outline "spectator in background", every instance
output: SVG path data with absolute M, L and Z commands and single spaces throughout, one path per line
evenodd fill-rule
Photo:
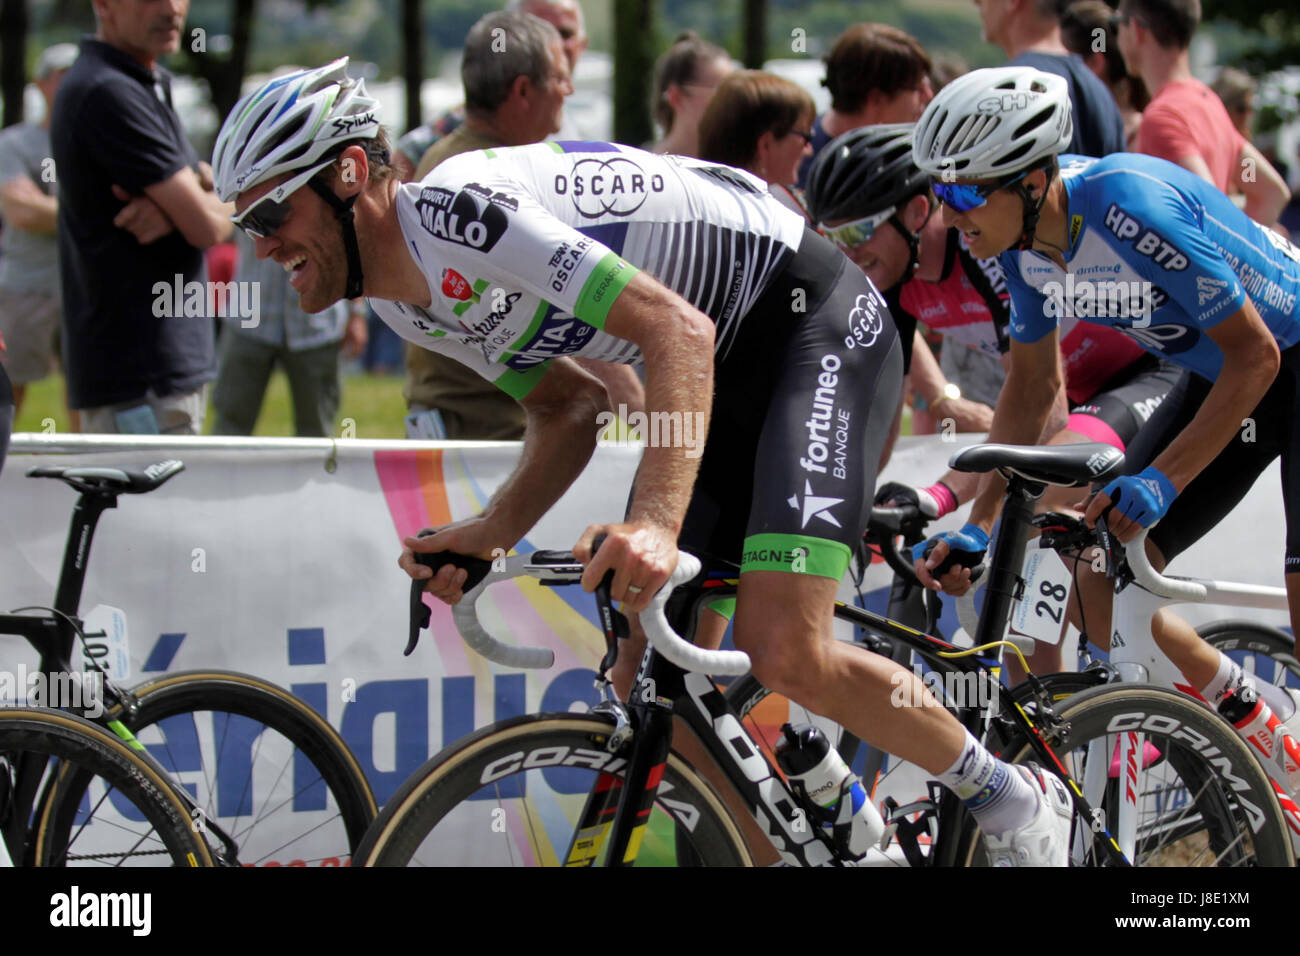
M 1073 137 L 1066 152 L 1098 157 L 1125 150 L 1124 127 L 1117 103 L 1104 83 L 1088 69 L 1080 58 L 1069 51 L 1062 40 L 1058 0 L 974 0 L 980 12 L 983 39 L 1003 48 L 1009 58 L 1007 66 L 1027 66 L 1061 76 L 1068 81 L 1073 115 Z
M 936 94 L 951 81 L 969 72 L 969 65 L 960 55 L 949 52 L 936 53 L 932 58 L 932 65 L 930 76 L 932 90 Z
M 846 132 L 863 126 L 916 121 L 933 95 L 930 77 L 932 64 L 929 56 L 914 37 L 895 27 L 877 23 L 859 23 L 850 27 L 839 36 L 825 59 L 826 75 L 822 82 L 831 94 L 831 108 L 813 123 L 812 154 L 801 163 L 798 184 L 804 188 L 812 160 L 827 143 Z
M 504 12 L 487 15 L 478 21 L 467 36 L 461 70 L 467 108 L 466 122 L 427 151 L 416 174 L 421 177 L 448 157 L 471 150 L 540 142 L 561 126 L 564 97 L 573 91 L 560 34 L 547 22 L 528 14 Z M 410 438 L 438 439 L 521 440 L 526 416 L 518 402 L 473 371 L 448 356 L 409 345 L 406 349 L 407 382 L 404 394 L 408 404 L 407 433 Z M 579 360 L 583 365 L 604 381 L 616 408 L 620 403 L 634 410 L 642 408 L 644 399 L 639 381 L 631 367 Z M 495 49 L 495 31 L 505 31 L 505 51 Z
M 15 124 L 0 132 L 0 213 L 6 225 L 0 236 L 0 331 L 8 345 L 2 360 L 11 383 L 15 414 L 21 409 L 27 385 L 45 378 L 51 372 L 58 349 L 61 318 L 56 228 L 58 187 L 51 156 L 49 129 L 54 98 L 63 77 L 79 53 L 75 44 L 58 44 L 45 49 L 37 60 L 34 79 L 46 106 L 43 122 Z M 71 425 L 73 431 L 79 430 L 75 411 Z
M 250 320 L 228 311 L 219 346 L 219 369 L 211 400 L 215 414 L 213 433 L 219 435 L 252 435 L 272 372 L 277 364 L 286 372 L 290 388 L 296 437 L 326 437 L 332 434 L 341 399 L 340 351 L 356 356 L 365 348 L 367 311 L 362 300 L 342 300 L 318 314 L 305 313 L 283 267 L 271 259 L 258 259 L 251 239 L 241 232 L 236 237 L 238 256 L 235 280 L 256 287 L 258 308 Z
M 59 182 L 58 237 L 64 316 L 63 350 L 72 407 L 81 408 L 84 432 L 198 434 L 204 419 L 206 383 L 214 379 L 213 330 L 210 302 L 201 317 L 176 313 L 175 302 L 161 300 L 154 287 L 205 281 L 202 250 L 230 236 L 232 205 L 220 202 L 212 191 L 211 168 L 197 160 L 171 102 L 170 74 L 156 65 L 158 57 L 178 50 L 189 0 L 159 5 L 130 0 L 93 0 L 98 27 L 95 37 L 82 40 L 80 56 L 67 73 L 55 101 L 51 137 Z
M 560 35 L 571 78 L 576 75 L 577 63 L 588 42 L 581 6 L 576 0 L 510 0 L 504 8 L 509 12 L 533 14 L 554 26 Z M 393 159 L 401 180 L 410 180 L 422 157 L 435 142 L 453 132 L 465 120 L 465 106 L 462 104 L 448 111 L 431 123 L 422 125 L 408 132 L 397 141 Z M 560 139 L 584 139 L 573 130 L 573 135 L 567 135 L 562 127 Z
M 1125 133 L 1125 151 L 1135 151 L 1141 116 L 1150 99 L 1142 79 L 1127 70 L 1118 46 L 1116 21 L 1111 7 L 1103 0 L 1077 0 L 1068 6 L 1061 16 L 1061 35 L 1064 45 L 1074 54 L 1080 57 L 1088 67 L 1109 89 L 1120 111 Z
M 1224 67 L 1219 72 L 1211 88 L 1223 103 L 1234 126 L 1244 139 L 1253 141 L 1252 126 L 1255 111 L 1255 97 L 1257 90 L 1257 84 L 1251 76 L 1243 71 L 1230 67 Z
M 3 363 L 0 361 L 0 472 L 2 472 L 13 424 L 15 413 L 14 394 Z M 6 349 L 4 337 L 0 333 L 0 360 L 5 357 Z
M 1291 195 L 1284 181 L 1258 150 L 1237 130 L 1219 98 L 1190 72 L 1189 46 L 1201 16 L 1200 0 L 1121 0 L 1116 16 L 1118 44 L 1128 69 L 1141 77 L 1152 96 L 1139 129 L 1137 150 L 1184 166 L 1229 195 L 1243 194 L 1245 212 L 1259 223 L 1273 225 Z
M 811 154 L 811 125 L 816 113 L 815 104 L 809 93 L 795 83 L 773 74 L 760 71 L 744 70 L 730 74 L 719 85 L 699 124 L 699 158 L 749 170 L 766 181 L 772 193 L 789 207 L 807 217 L 807 212 L 801 199 L 793 191 L 801 158 Z
M 414 178 L 420 179 L 445 158 L 470 150 L 539 142 L 556 131 L 561 123 L 564 98 L 573 91 L 560 35 L 551 24 L 527 14 L 503 12 L 486 15 L 474 24 L 466 38 L 461 68 L 466 104 L 465 122 L 435 144 L 421 157 Z M 521 440 L 526 416 L 517 401 L 453 358 L 409 344 L 405 345 L 407 378 L 404 394 L 408 406 L 407 433 L 409 438 L 440 439 Z M 494 31 L 504 31 L 504 51 L 495 41 Z
M 663 138 L 650 148 L 653 152 L 698 156 L 698 125 L 721 79 L 735 70 L 733 62 L 725 50 L 700 38 L 693 30 L 680 33 L 669 49 L 656 60 L 652 84 L 652 116 L 663 131 Z

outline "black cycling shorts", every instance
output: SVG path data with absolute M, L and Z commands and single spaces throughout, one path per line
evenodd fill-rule
M 1125 451 L 1183 374 L 1183 370 L 1150 354 L 1134 361 L 1088 400 L 1071 408 L 1067 428 L 1091 439 L 1113 445 Z
M 736 339 L 718 360 L 710 428 L 695 489 L 684 523 L 679 546 L 696 554 L 740 564 L 743 570 L 779 570 L 842 578 L 869 517 L 879 460 L 902 395 L 902 350 L 892 315 L 868 279 L 837 248 L 811 230 L 805 231 L 798 253 L 772 282 L 740 325 Z
M 1295 453 L 1300 437 L 1300 350 L 1299 344 L 1281 352 L 1282 364 L 1274 383 L 1234 437 L 1217 457 L 1184 489 L 1149 535 L 1169 562 L 1218 524 L 1246 495 L 1259 475 L 1276 457 L 1281 457 L 1282 491 L 1287 524 L 1285 573 L 1300 573 L 1300 464 Z M 1126 472 L 1133 475 L 1148 466 L 1191 421 L 1209 394 L 1211 383 L 1194 373 L 1185 372 L 1126 451 Z

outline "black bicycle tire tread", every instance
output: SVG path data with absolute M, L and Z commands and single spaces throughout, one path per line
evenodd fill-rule
M 442 798 L 435 788 L 468 762 L 522 737 L 569 733 L 596 734 L 613 730 L 612 718 L 594 714 L 545 713 L 518 716 L 485 727 L 443 749 L 409 777 L 386 804 L 354 856 L 354 866 L 394 865 L 385 861 L 393 856 L 410 855 L 403 843 L 414 839 L 417 847 L 431 827 L 420 827 L 422 833 L 411 837 L 411 820 L 418 820 L 426 813 L 431 802 Z M 674 792 L 680 793 L 689 788 L 701 797 L 741 865 L 752 865 L 752 858 L 738 825 L 714 789 L 673 750 L 668 757 L 669 772 L 678 778 Z
M 212 866 L 213 862 L 204 841 L 193 834 L 189 815 L 167 781 L 159 776 L 155 769 L 112 733 L 91 722 L 67 713 L 26 708 L 6 709 L 0 714 L 0 750 L 6 749 L 6 741 L 15 735 L 19 740 L 8 748 L 62 757 L 107 780 L 144 813 L 152 806 L 159 818 L 147 817 L 164 845 L 168 831 L 178 847 L 184 847 L 189 866 Z M 33 828 L 35 862 L 41 866 L 49 853 L 49 808 L 36 821 Z
M 311 757 L 327 755 L 332 772 L 347 783 L 350 806 L 360 805 L 360 812 L 350 816 L 366 816 L 365 830 L 378 812 L 378 807 L 368 780 L 350 747 L 334 727 L 312 706 L 282 687 L 254 676 L 237 672 L 204 669 L 164 675 L 133 688 L 132 692 L 140 702 L 142 713 L 160 694 L 201 696 L 215 692 L 222 693 L 231 688 L 264 702 L 269 707 L 289 717 L 303 732 L 296 735 L 285 734 L 284 725 L 249 713 L 292 741 Z M 193 707 L 192 710 L 225 709 L 212 707 Z
M 195 712 L 236 713 L 257 720 L 295 745 L 311 760 L 336 802 L 348 839 L 348 853 L 354 851 L 378 812 L 372 790 L 354 755 L 340 736 L 313 707 L 279 686 L 251 675 L 230 671 L 206 669 L 163 674 L 131 689 L 140 707 L 134 716 L 128 719 L 115 706 L 104 719 L 121 719 L 136 733 L 168 717 Z M 77 785 L 80 781 L 69 782 L 66 777 L 58 782 L 60 786 Z

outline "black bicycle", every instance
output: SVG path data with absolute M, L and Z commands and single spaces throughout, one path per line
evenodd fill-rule
M 746 865 L 754 860 L 735 813 L 751 813 L 785 863 L 792 865 L 851 865 L 802 808 L 733 704 L 705 674 L 740 674 L 749 669 L 745 654 L 701 650 L 688 642 L 705 607 L 734 591 L 734 569 L 699 570 L 698 562 L 684 554 L 671 581 L 640 619 L 651 642 L 627 703 L 616 701 L 602 675 L 598 682 L 603 701 L 587 714 L 540 714 L 499 722 L 457 741 L 422 766 L 387 803 L 354 857 L 363 865 Z M 989 748 L 1015 761 L 1035 760 L 1068 780 L 1075 804 L 1073 865 L 1184 864 L 1189 859 L 1221 865 L 1293 865 L 1286 826 L 1267 776 L 1228 725 L 1179 694 L 1146 685 L 1100 686 L 1056 702 L 1051 686 L 1031 676 L 1015 696 L 996 679 L 1001 641 L 1015 599 L 1033 505 L 1048 483 L 1081 485 L 1119 471 L 1122 457 L 1097 468 L 1096 445 L 1044 449 L 986 445 L 959 453 L 953 467 L 1002 467 L 1009 478 L 1003 525 L 990 560 L 990 582 L 972 648 L 965 650 L 862 609 L 837 604 L 834 617 L 856 627 L 863 654 L 904 647 L 942 677 L 944 686 L 967 689 L 944 703 Z M 955 795 L 933 783 L 926 794 L 906 805 L 886 804 L 887 834 L 904 861 L 916 866 L 979 865 L 986 861 L 980 831 Z M 509 666 L 549 666 L 549 651 L 501 646 L 478 625 L 473 603 L 489 583 L 526 573 L 553 587 L 577 582 L 583 570 L 568 552 L 539 552 L 507 559 L 505 569 L 490 573 L 486 562 L 455 560 L 471 570 L 471 589 L 453 613 L 459 631 L 474 650 Z M 740 801 L 728 801 L 671 747 L 674 715 L 701 741 Z M 1158 754 L 1127 777 L 1111 767 L 1121 733 L 1138 726 Z M 608 647 L 599 674 L 608 673 L 624 628 L 603 587 L 595 593 Z M 1109 835 L 1113 820 L 1126 813 L 1137 813 L 1137 859 L 1127 861 Z M 1113 780 L 1094 807 L 1070 773 Z M 412 582 L 413 602 L 419 602 L 423 582 Z M 430 555 L 432 567 L 449 556 Z
M 378 809 L 362 769 L 340 735 L 312 707 L 280 687 L 250 675 L 207 669 L 164 674 L 124 690 L 101 672 L 91 672 L 103 689 L 102 708 L 79 707 L 76 712 L 97 722 L 135 751 L 152 755 L 184 808 L 188 828 L 207 839 L 213 861 L 227 865 L 345 865 Z M 137 809 L 80 765 L 65 762 L 52 773 L 17 773 L 14 792 L 23 796 L 8 820 L 6 835 L 12 858 L 39 865 L 157 862 L 135 844 L 147 822 Z M 100 516 L 124 494 L 143 494 L 155 490 L 185 467 L 174 459 L 139 470 L 99 467 L 37 467 L 27 476 L 57 478 L 78 491 L 53 607 L 28 607 L 0 617 L 0 633 L 23 636 L 41 656 L 39 668 L 50 686 L 67 685 L 75 649 L 87 643 L 79 607 L 93 537 Z

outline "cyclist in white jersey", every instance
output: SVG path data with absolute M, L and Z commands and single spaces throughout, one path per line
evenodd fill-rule
M 1122 542 L 1154 524 L 1146 549 L 1159 569 L 1232 510 L 1270 461 L 1281 455 L 1288 530 L 1284 570 L 1293 626 L 1300 636 L 1300 483 L 1298 392 L 1300 373 L 1300 250 L 1240 212 L 1220 191 L 1179 167 L 1151 157 L 1120 153 L 1098 160 L 1059 156 L 1058 132 L 1071 124 L 1064 81 L 1029 68 L 972 71 L 942 90 L 918 122 L 913 141 L 915 162 L 929 173 L 947 225 L 961 230 L 975 256 L 1000 255 L 1011 293 L 1011 369 L 995 415 L 990 441 L 1027 444 L 1035 441 L 1060 378 L 1056 328 L 1064 315 L 1112 326 L 1187 371 L 1126 450 L 1129 474 L 1110 483 L 1086 504 L 1090 523 L 1109 508 L 1111 528 Z M 1200 695 L 1213 705 L 1251 681 L 1230 659 L 1204 642 L 1187 623 L 1163 609 L 1152 622 L 1155 639 Z M 952 550 L 971 563 L 983 553 L 999 507 L 1001 481 L 989 476 L 962 531 L 938 536 L 916 569 L 929 586 L 961 593 L 969 587 L 969 569 L 953 568 L 936 581 L 930 573 Z M 1109 632 L 1109 590 L 1101 575 L 1084 574 L 1081 581 L 1090 633 L 1104 645 Z M 1293 695 L 1267 684 L 1257 690 L 1280 719 L 1300 723 Z M 1247 419 L 1258 426 L 1247 439 L 1240 430 Z
M 575 546 L 589 591 L 611 570 L 613 597 L 629 612 L 641 612 L 675 567 L 677 546 L 741 565 L 735 643 L 750 654 L 758 679 L 891 753 L 924 767 L 965 801 L 985 833 L 992 861 L 1007 865 L 1065 865 L 1073 813 L 1063 782 L 1037 767 L 1013 767 L 992 756 L 942 706 L 894 708 L 889 701 L 900 679 L 926 693 L 911 671 L 833 640 L 830 628 L 835 592 L 868 518 L 876 464 L 897 405 L 902 372 L 897 330 L 880 296 L 858 269 L 768 193 L 762 181 L 738 169 L 602 143 L 562 143 L 469 153 L 446 161 L 419 183 L 399 184 L 389 168 L 375 104 L 339 62 L 272 81 L 241 100 L 220 131 L 214 157 L 218 192 L 236 202 L 235 222 L 254 236 L 258 254 L 284 264 L 307 311 L 359 293 L 406 339 L 452 355 L 521 400 L 529 420 L 519 464 L 482 513 L 405 544 L 401 566 L 449 604 L 459 600 L 466 573 L 447 566 L 432 577 L 412 552 L 454 551 L 481 557 L 514 545 L 555 502 L 590 459 L 608 396 L 569 356 L 644 364 L 647 408 L 711 422 L 703 454 L 686 442 L 652 444 L 644 454 L 624 521 L 591 525 Z M 849 799 L 841 799 L 832 824 L 858 827 Z M 593 556 L 596 534 L 607 538 Z

